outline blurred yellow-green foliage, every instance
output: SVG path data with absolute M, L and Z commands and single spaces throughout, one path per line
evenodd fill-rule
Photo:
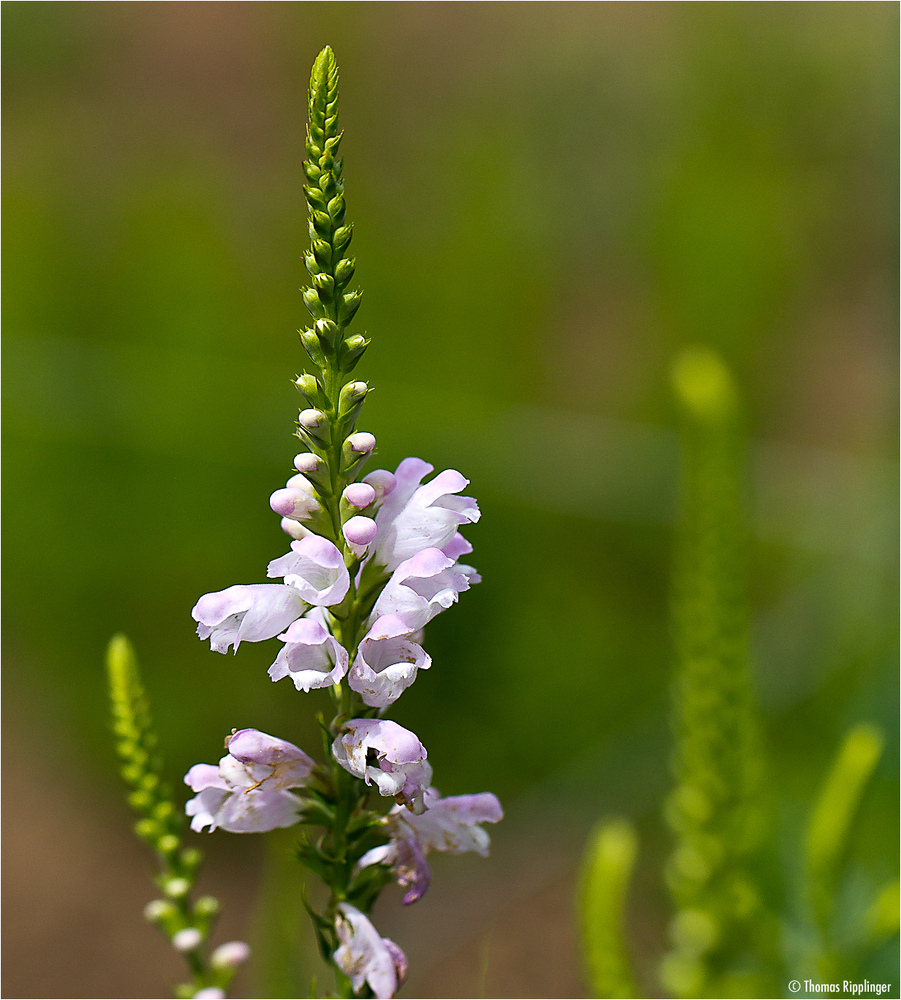
M 84 869 L 85 847 L 128 821 L 120 803 L 104 703 L 102 650 L 123 629 L 136 643 L 173 778 L 217 756 L 231 727 L 253 726 L 303 744 L 313 740 L 316 699 L 270 683 L 271 643 L 215 656 L 198 642 L 189 613 L 199 594 L 260 581 L 287 542 L 267 506 L 295 452 L 291 426 L 300 400 L 289 381 L 304 365 L 295 331 L 306 319 L 298 290 L 306 240 L 301 168 L 306 86 L 313 56 L 328 43 L 340 64 L 348 213 L 364 292 L 358 326 L 374 339 L 358 372 L 375 386 L 359 427 L 378 436 L 378 465 L 391 468 L 409 453 L 471 477 L 484 519 L 469 532 L 484 582 L 428 628 L 434 666 L 396 706 L 427 747 L 445 794 L 494 789 L 509 808 L 481 874 L 489 887 L 421 961 L 415 995 L 575 996 L 577 968 L 568 969 L 569 915 L 535 903 L 536 925 L 558 922 L 560 949 L 553 974 L 502 943 L 458 987 L 445 960 L 493 920 L 492 940 L 504 942 L 505 913 L 547 886 L 567 882 L 569 866 L 595 820 L 615 811 L 639 818 L 653 847 L 641 857 L 652 873 L 667 845 L 658 810 L 668 785 L 669 555 L 677 463 L 667 372 L 675 350 L 703 342 L 721 352 L 750 403 L 755 547 L 751 577 L 758 690 L 785 826 L 797 830 L 843 733 L 854 722 L 878 722 L 890 736 L 855 844 L 855 884 L 878 885 L 897 868 L 894 532 L 896 276 L 897 8 L 893 3 L 4 3 L 6 843 L 28 849 L 8 894 L 19 913 L 6 977 L 18 996 L 126 995 L 127 963 L 103 986 L 102 966 L 114 971 L 110 941 L 88 916 L 77 935 L 66 988 L 48 993 L 53 973 L 40 958 L 63 940 L 67 899 L 117 899 L 115 865 Z M 133 966 L 166 953 L 135 909 L 118 918 Z M 647 891 L 635 916 L 648 951 L 660 954 L 660 898 Z M 233 867 L 259 855 L 258 838 L 205 841 Z M 441 900 L 402 918 L 435 928 Z

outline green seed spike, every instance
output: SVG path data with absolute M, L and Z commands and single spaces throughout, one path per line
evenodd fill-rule
M 745 591 L 746 527 L 744 495 L 745 447 L 740 429 L 738 392 L 727 368 L 716 354 L 704 347 L 682 351 L 672 367 L 673 384 L 681 418 L 682 493 L 673 576 L 673 618 L 677 663 L 674 690 L 676 786 L 666 802 L 666 819 L 675 836 L 675 848 L 668 863 L 667 880 L 676 907 L 670 930 L 672 948 L 660 969 L 665 989 L 678 997 L 765 995 L 776 986 L 765 980 L 765 969 L 775 961 L 775 924 L 763 901 L 759 873 L 763 818 L 759 712 L 751 683 L 747 596 Z
M 625 943 L 624 920 L 626 897 L 637 851 L 637 841 L 633 826 L 624 820 L 612 820 L 599 825 L 591 837 L 585 863 L 581 897 L 583 953 L 586 957 L 592 997 L 629 998 L 638 996 Z
M 162 779 L 162 763 L 156 751 L 157 741 L 152 725 L 148 701 L 141 680 L 134 652 L 127 638 L 121 634 L 113 637 L 108 646 L 106 663 L 117 752 L 121 762 L 121 775 L 132 790 L 128 800 L 141 817 L 135 828 L 139 835 L 160 853 L 167 854 L 171 849 L 171 837 L 178 834 L 182 824 L 180 813 L 172 803 L 170 791 Z

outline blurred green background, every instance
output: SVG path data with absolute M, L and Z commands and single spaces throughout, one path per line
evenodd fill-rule
M 637 948 L 652 957 L 663 948 L 660 798 L 668 786 L 668 570 L 678 456 L 666 370 L 677 347 L 700 341 L 722 351 L 745 391 L 752 430 L 755 652 L 782 840 L 792 843 L 843 731 L 864 718 L 885 726 L 890 740 L 855 843 L 854 885 L 875 886 L 897 870 L 897 726 L 895 536 L 897 5 L 888 3 L 9 3 L 4 4 L 5 700 L 7 905 L 7 996 L 159 996 L 179 967 L 138 910 L 152 894 L 140 845 L 131 843 L 107 728 L 101 654 L 111 633 L 124 629 L 136 643 L 174 781 L 195 761 L 214 761 L 230 728 L 252 726 L 312 747 L 316 698 L 267 681 L 272 643 L 221 658 L 194 637 L 189 611 L 201 593 L 264 580 L 266 562 L 287 548 L 266 498 L 289 474 L 298 396 L 288 381 L 302 369 L 304 211 L 300 170 L 309 65 L 326 42 L 339 57 L 347 198 L 364 301 L 356 326 L 373 338 L 358 375 L 376 386 L 359 426 L 378 435 L 377 467 L 413 454 L 468 475 L 484 517 L 468 534 L 484 582 L 427 629 L 434 664 L 392 713 L 424 740 L 444 794 L 494 789 L 508 808 L 490 860 L 438 859 L 432 894 L 408 912 L 386 897 L 378 926 L 408 950 L 414 972 L 407 996 L 579 996 L 571 902 L 581 842 L 595 818 L 621 811 L 640 821 L 645 846 L 633 914 Z M 224 931 L 257 936 L 258 951 L 303 927 L 295 897 L 277 934 L 253 905 L 264 840 L 217 835 L 202 842 L 211 852 L 209 883 L 229 904 Z

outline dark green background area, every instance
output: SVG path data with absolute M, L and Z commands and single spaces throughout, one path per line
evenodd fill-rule
M 495 836 L 500 866 L 548 822 L 570 836 L 541 850 L 571 858 L 593 819 L 617 810 L 645 820 L 649 883 L 666 842 L 654 812 L 667 785 L 668 573 L 678 454 L 666 371 L 677 347 L 700 341 L 721 350 L 745 392 L 752 434 L 755 652 L 783 837 L 790 843 L 843 731 L 864 718 L 884 725 L 890 741 L 855 846 L 855 884 L 875 885 L 896 870 L 895 447 L 897 6 L 885 3 L 4 3 L 4 182 L 5 762 L 24 782 L 6 798 L 6 821 L 27 827 L 64 780 L 93 822 L 125 826 L 105 713 L 101 654 L 112 632 L 129 633 L 142 661 L 174 780 L 196 761 L 214 761 L 230 728 L 252 726 L 312 747 L 320 698 L 265 677 L 278 643 L 243 646 L 237 656 L 217 656 L 195 638 L 189 611 L 201 593 L 264 580 L 266 563 L 287 549 L 266 498 L 289 476 L 298 396 L 289 381 L 305 364 L 298 341 L 306 232 L 301 170 L 309 65 L 326 42 L 339 57 L 347 198 L 364 301 L 355 326 L 373 338 L 357 374 L 375 387 L 358 426 L 378 436 L 378 467 L 412 454 L 469 476 L 484 518 L 467 532 L 483 582 L 427 629 L 433 664 L 391 713 L 425 742 L 443 793 L 496 790 L 512 818 Z M 44 996 L 39 957 L 57 931 L 25 919 L 7 983 L 20 996 Z M 97 944 L 87 935 L 69 996 L 100 995 Z M 519 992 L 498 958 L 485 995 L 574 995 Z M 158 945 L 133 912 L 139 956 Z M 225 846 L 211 849 L 239 867 L 244 839 Z M 21 900 L 69 890 L 31 884 Z M 527 865 L 506 900 L 529 893 Z M 560 990 L 578 989 L 575 969 L 556 977 Z M 665 921 L 651 892 L 645 923 Z M 66 823 L 53 831 L 66 854 Z

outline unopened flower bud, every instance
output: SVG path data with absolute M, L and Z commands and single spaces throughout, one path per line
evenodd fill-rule
M 308 474 L 317 472 L 323 467 L 323 460 L 315 454 L 310 452 L 296 454 L 293 463 L 295 468 L 300 473 Z
M 350 506 L 359 509 L 363 509 L 371 504 L 375 499 L 376 494 L 374 488 L 369 484 L 360 482 L 349 485 L 344 491 L 341 498 Z
M 146 905 L 143 912 L 145 919 L 149 922 L 155 924 L 161 923 L 169 919 L 178 912 L 173 903 L 167 900 L 153 900 Z
M 170 818 L 174 813 L 174 807 L 172 803 L 168 801 L 164 801 L 157 803 L 153 810 L 153 817 L 162 822 Z
M 194 927 L 179 930 L 172 938 L 172 944 L 175 949 L 184 953 L 192 951 L 200 945 L 203 939 L 203 936 L 200 930 Z
M 364 400 L 369 390 L 366 382 L 356 381 L 347 384 L 342 387 L 339 397 L 338 408 L 338 416 L 341 421 L 355 421 Z
M 376 470 L 364 477 L 363 482 L 372 486 L 376 494 L 376 500 L 380 502 L 394 490 L 396 483 L 396 478 L 393 473 L 386 470 Z
M 318 442 L 327 443 L 330 436 L 330 428 L 328 420 L 324 412 L 316 408 L 308 408 L 299 412 L 298 419 L 299 428 L 298 433 L 302 440 L 311 438 Z
M 331 320 L 322 318 L 316 321 L 314 325 L 315 331 L 319 338 L 321 343 L 333 348 L 339 332 L 338 326 Z M 317 280 L 317 288 L 319 291 L 321 299 L 328 302 L 332 301 L 332 296 L 328 287 L 324 288 L 319 288 L 319 283 Z M 325 281 L 332 282 L 330 276 L 323 275 L 319 277 Z
M 365 432 L 357 432 L 346 438 L 342 447 L 341 460 L 342 472 L 348 473 L 365 461 L 375 448 L 376 440 L 372 434 Z
M 361 335 L 357 334 L 347 338 L 344 343 L 349 352 L 360 352 L 368 345 L 368 341 Z
M 185 896 L 190 890 L 190 884 L 187 879 L 179 877 L 168 879 L 164 887 L 164 892 L 171 898 L 176 899 Z
M 214 897 L 207 895 L 198 899 L 194 907 L 194 912 L 196 916 L 207 917 L 211 917 L 219 912 L 220 906 L 218 900 Z
M 325 414 L 320 410 L 313 408 L 301 410 L 298 417 L 299 424 L 306 430 L 312 431 L 324 425 L 326 421 Z
M 298 332 L 300 339 L 303 346 L 315 364 L 321 367 L 325 365 L 326 359 L 318 337 L 312 329 L 306 328 Z M 318 297 L 316 301 L 318 304 Z
M 143 839 L 148 840 L 155 840 L 160 833 L 159 825 L 153 819 L 147 818 L 143 818 L 135 823 L 134 829 L 136 834 Z
M 224 943 L 214 950 L 210 959 L 211 965 L 215 968 L 234 970 L 246 962 L 250 955 L 250 946 L 244 942 L 236 940 Z
M 312 483 L 301 471 L 287 479 L 286 487 L 291 489 L 300 490 L 312 493 Z
M 346 539 L 352 546 L 364 547 L 369 545 L 375 537 L 377 530 L 376 522 L 372 519 L 364 516 L 356 516 L 349 519 L 343 526 L 343 532 Z
M 301 394 L 310 404 L 314 404 L 319 398 L 320 394 L 320 387 L 316 378 L 309 374 L 303 374 L 295 379 L 294 383 L 296 387 Z
M 315 496 L 306 489 L 286 488 L 275 491 L 270 498 L 270 505 L 273 511 L 283 517 L 299 520 L 306 520 L 321 510 L 321 506 Z
M 224 990 L 217 987 L 206 987 L 193 994 L 194 1000 L 224 1000 L 227 995 Z
M 171 854 L 178 850 L 179 844 L 179 838 L 174 834 L 169 833 L 161 837 L 157 843 L 156 847 L 159 852 L 163 854 Z
M 196 868 L 202 862 L 202 854 L 197 848 L 189 847 L 181 851 L 180 857 L 182 865 L 190 869 Z
M 313 533 L 299 522 L 290 518 L 283 517 L 280 522 L 280 526 L 285 533 L 295 540 L 299 540 Z
M 365 432 L 358 432 L 349 436 L 345 442 L 346 447 L 352 451 L 360 455 L 367 455 L 372 452 L 376 444 L 376 439 L 371 433 Z

